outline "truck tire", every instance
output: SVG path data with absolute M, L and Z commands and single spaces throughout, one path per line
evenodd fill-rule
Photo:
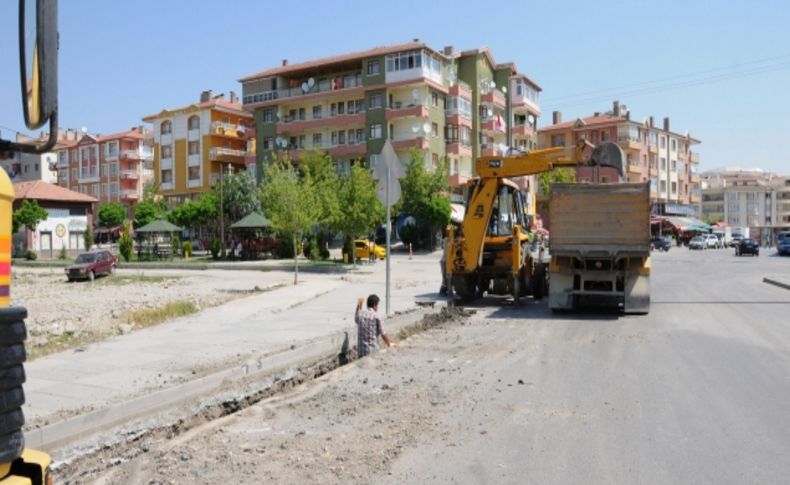
M 532 295 L 535 300 L 542 300 L 546 293 L 546 268 L 544 264 L 539 264 L 535 266 L 534 272 L 531 278 Z
M 522 283 L 521 285 L 522 277 L 520 272 L 513 278 L 512 291 L 513 300 L 515 308 L 521 306 L 520 298 L 522 291 Z
M 20 386 L 26 381 L 26 375 L 22 364 L 14 366 L 0 369 L 0 391 Z
M 16 344 L 10 345 L 0 347 L 0 368 L 3 368 L 20 364 L 24 362 L 26 358 L 26 354 L 24 346 L 21 342 Z
M 464 302 L 470 302 L 477 298 L 477 291 L 475 282 L 476 278 L 471 275 L 453 275 L 452 282 L 455 293 L 460 300 Z
M 8 412 L 21 407 L 24 403 L 25 400 L 23 391 L 21 385 L 13 388 L 5 390 L 0 396 L 0 413 Z
M 0 415 L 0 435 L 4 435 L 14 431 L 21 430 L 25 422 L 23 412 L 21 408 L 17 408 Z
M 4 435 L 0 435 L 0 463 L 8 463 L 13 461 L 21 455 L 25 445 L 23 433 L 20 429 Z
M 0 342 L 6 345 L 21 343 L 26 339 L 27 335 L 25 323 L 22 321 L 14 321 L 3 325 L 4 324 L 0 324 Z

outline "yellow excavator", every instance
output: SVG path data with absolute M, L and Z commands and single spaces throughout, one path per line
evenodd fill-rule
M 53 477 L 50 471 L 51 459 L 47 453 L 26 448 L 23 432 L 24 418 L 22 408 L 24 397 L 22 386 L 25 381 L 24 362 L 26 358 L 24 342 L 27 336 L 25 321 L 27 314 L 26 308 L 10 306 L 10 275 L 13 203 L 15 196 L 13 186 L 6 172 L 0 168 L 0 485 L 51 485 Z M 50 123 L 49 139 L 42 145 L 16 142 L 0 139 L 0 159 L 18 152 L 44 153 L 53 147 L 57 139 L 57 59 L 58 42 L 57 20 L 57 0 L 19 0 L 19 51 L 23 109 L 26 126 L 32 131 Z
M 604 145 L 596 147 L 583 140 L 570 149 L 560 147 L 536 150 L 514 156 L 498 157 L 488 156 L 479 158 L 476 162 L 477 177 L 468 182 L 466 210 L 463 222 L 457 230 L 450 226 L 446 246 L 446 270 L 450 297 L 469 302 L 486 294 L 512 295 L 517 306 L 521 296 L 531 295 L 536 299 L 542 299 L 547 293 L 547 262 L 542 256 L 542 251 L 533 247 L 526 217 L 524 195 L 509 178 L 538 174 L 550 171 L 557 167 L 587 164 L 613 166 L 622 171 L 623 160 L 610 154 L 620 152 L 606 149 Z

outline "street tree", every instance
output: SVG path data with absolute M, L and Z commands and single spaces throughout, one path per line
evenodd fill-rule
M 126 217 L 126 211 L 125 206 L 119 203 L 107 203 L 100 206 L 98 216 L 98 221 L 100 226 L 109 227 L 118 226 L 122 224 Z
M 33 200 L 24 200 L 20 208 L 15 211 L 12 216 L 12 229 L 15 234 L 21 227 L 25 227 L 32 232 L 35 231 L 37 225 L 41 222 L 47 219 L 48 215 L 47 211 L 39 205 L 37 201 Z
M 273 229 L 282 235 L 288 235 L 292 239 L 293 247 L 297 248 L 294 252 L 294 285 L 298 284 L 298 244 L 304 234 L 316 221 L 320 213 L 315 186 L 309 174 L 300 174 L 290 161 L 286 160 L 268 165 L 265 175 L 265 182 L 261 185 L 259 194 L 264 213 L 271 222 Z
M 574 183 L 576 180 L 576 174 L 575 170 L 571 168 L 558 167 L 551 171 L 538 174 L 538 182 L 542 195 L 546 198 L 540 204 L 541 209 L 546 210 L 548 209 L 548 201 L 551 191 L 551 185 L 555 183 Z
M 370 170 L 355 164 L 349 174 L 341 178 L 338 194 L 339 204 L 341 208 L 340 215 L 333 226 L 336 230 L 352 240 L 360 236 L 365 235 L 385 219 L 385 209 L 377 197 L 376 192 L 376 183 L 373 179 Z M 353 246 L 346 249 L 350 252 L 350 256 L 355 265 L 355 260 Z
M 140 228 L 150 223 L 159 217 L 165 215 L 165 210 L 161 203 L 152 199 L 144 199 L 135 206 L 134 217 L 134 222 L 135 228 Z
M 329 252 L 326 246 L 331 231 L 335 231 L 336 222 L 342 215 L 338 194 L 340 186 L 340 181 L 335 164 L 330 155 L 325 152 L 317 150 L 306 151 L 300 158 L 299 167 L 302 174 L 309 176 L 314 185 L 318 202 L 319 210 L 315 226 L 316 234 L 309 236 L 310 251 L 313 258 L 319 257 L 325 259 L 329 257 Z
M 219 202 L 219 195 L 222 194 L 222 203 L 225 220 L 225 225 L 228 226 L 253 212 L 260 211 L 260 201 L 258 197 L 257 188 L 255 180 L 249 171 L 241 171 L 241 172 L 224 175 L 221 182 L 214 188 L 214 192 L 217 197 L 217 202 Z
M 180 205 L 175 207 L 168 213 L 167 218 L 171 223 L 190 229 L 206 228 L 211 230 L 215 229 L 216 222 L 219 212 L 219 204 L 217 195 L 214 191 L 205 193 L 199 198 L 195 200 L 189 200 Z
M 401 200 L 397 208 L 397 212 L 417 216 L 428 226 L 428 243 L 433 248 L 434 236 L 437 229 L 445 226 L 450 222 L 451 210 L 449 202 L 449 180 L 448 167 L 446 159 L 441 160 L 437 167 L 431 171 L 426 169 L 423 153 L 417 149 L 413 149 L 408 163 L 406 176 L 401 181 Z

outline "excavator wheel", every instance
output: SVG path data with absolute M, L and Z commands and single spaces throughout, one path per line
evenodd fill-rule
M 537 264 L 531 277 L 531 281 L 532 295 L 535 300 L 541 300 L 546 294 L 546 268 L 544 264 Z
M 455 293 L 461 301 L 468 302 L 475 300 L 478 297 L 476 285 L 476 278 L 471 275 L 453 275 L 452 282 Z

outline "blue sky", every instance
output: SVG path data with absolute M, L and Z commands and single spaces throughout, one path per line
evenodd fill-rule
M 711 1 L 478 1 L 402 1 L 374 5 L 352 0 L 282 2 L 257 1 L 145 0 L 122 2 L 99 0 L 60 0 L 60 114 L 62 127 L 87 127 L 91 133 L 112 133 L 139 124 L 142 116 L 196 101 L 201 90 L 241 91 L 236 79 L 275 65 L 286 57 L 292 62 L 401 42 L 417 37 L 438 49 L 450 44 L 461 50 L 488 45 L 498 61 L 511 61 L 543 87 L 541 127 L 550 124 L 552 110 L 561 109 L 565 120 L 609 109 L 614 98 L 629 106 L 633 119 L 670 117 L 673 131 L 686 132 L 701 140 L 702 170 L 737 164 L 790 174 L 790 156 L 783 146 L 786 113 L 790 113 L 790 28 L 790 2 L 768 0 L 759 2 Z M 5 139 L 12 135 L 7 129 L 22 129 L 16 50 L 16 1 L 0 1 L 0 44 L 8 67 L 0 71 L 0 129 Z M 659 84 L 638 84 L 663 79 Z

